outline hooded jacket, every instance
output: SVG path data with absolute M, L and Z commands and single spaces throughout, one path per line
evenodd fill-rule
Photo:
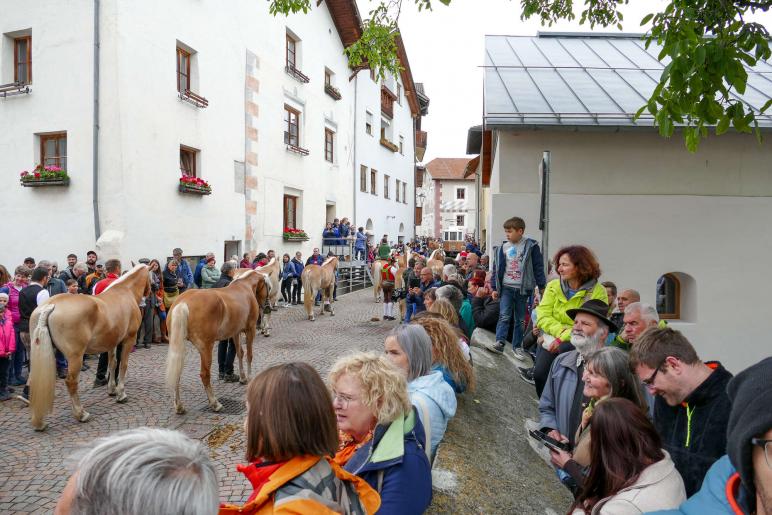
M 0 315 L 0 358 L 4 358 L 9 356 L 15 352 L 16 348 L 16 341 L 12 318 L 12 314 L 10 310 L 6 308 Z
M 677 468 L 684 480 L 687 496 L 695 494 L 700 488 L 702 481 L 711 465 L 724 454 L 727 444 L 727 425 L 732 402 L 726 392 L 727 384 L 733 375 L 717 362 L 705 363 L 715 370 L 678 406 L 669 406 L 659 395 L 654 402 L 654 424 L 662 439 L 664 448 L 669 452 Z
M 472 313 L 476 327 L 479 327 L 486 330 L 494 332 L 499 318 L 500 300 L 495 300 L 491 297 L 481 298 L 474 296 L 471 301 Z
M 537 285 L 542 291 L 545 287 L 546 279 L 544 272 L 543 258 L 538 243 L 533 238 L 525 238 L 525 244 L 524 255 L 522 263 L 522 280 L 519 291 L 522 295 L 533 291 Z M 494 291 L 502 289 L 504 276 L 506 269 L 506 259 L 503 248 L 507 242 L 505 241 L 496 249 L 496 259 L 494 263 L 494 272 L 491 276 L 491 289 Z
M 569 438 L 573 446 L 576 432 L 580 419 L 572 422 L 571 415 L 574 402 L 581 376 L 577 362 L 579 354 L 577 350 L 574 350 L 558 355 L 552 364 L 549 375 L 540 399 L 538 408 L 540 413 L 539 428 L 557 429 L 561 434 Z
M 581 307 L 587 300 L 598 299 L 608 303 L 607 292 L 600 282 L 594 280 L 585 284 L 568 300 L 560 279 L 555 279 L 547 284 L 541 300 L 536 309 L 537 317 L 537 326 L 547 334 L 564 342 L 569 342 L 574 321 L 567 315 L 566 310 Z
M 273 466 L 267 471 L 261 471 L 261 465 L 255 463 L 237 467 L 251 482 L 255 490 L 246 504 L 242 506 L 224 504 L 220 508 L 220 515 L 243 514 L 288 514 L 309 513 L 329 515 L 336 514 L 364 515 L 377 512 L 380 503 L 378 495 L 364 480 L 344 470 L 329 459 L 316 456 L 297 456 L 277 467 Z
M 9 301 L 6 309 L 11 312 L 13 324 L 15 325 L 19 323 L 21 317 L 19 309 L 19 294 L 24 285 L 20 288 L 18 288 L 14 285 L 13 280 L 4 285 L 4 289 L 9 296 Z
M 381 495 L 380 515 L 422 514 L 430 505 L 432 496 L 431 468 L 425 450 L 425 435 L 423 426 L 414 408 L 410 413 L 386 425 L 378 425 L 371 440 L 356 451 L 346 464 L 344 469 L 362 478 Z
M 421 376 L 408 383 L 408 391 L 412 404 L 416 407 L 424 428 L 427 424 L 422 410 L 424 405 L 429 417 L 431 443 L 431 457 L 435 455 L 436 449 L 443 437 L 446 430 L 448 421 L 455 415 L 457 404 L 454 390 L 445 380 L 441 371 L 435 370 L 426 375 Z

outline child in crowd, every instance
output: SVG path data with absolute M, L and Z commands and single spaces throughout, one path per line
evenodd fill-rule
M 73 279 L 70 279 L 66 281 L 67 291 L 67 293 L 72 294 L 78 294 L 79 292 L 78 284 L 77 280 Z

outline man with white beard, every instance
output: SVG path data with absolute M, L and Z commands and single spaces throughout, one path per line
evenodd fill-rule
M 540 421 L 538 426 L 556 440 L 568 440 L 573 447 L 575 434 L 581 421 L 584 401 L 582 376 L 584 367 L 584 357 L 593 351 L 603 347 L 609 332 L 616 332 L 617 328 L 607 317 L 608 305 L 601 300 L 591 299 L 578 308 L 567 310 L 566 314 L 574 320 L 571 341 L 575 349 L 558 356 L 552 364 L 547 382 L 539 402 Z

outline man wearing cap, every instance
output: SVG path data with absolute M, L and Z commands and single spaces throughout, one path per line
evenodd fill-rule
M 94 285 L 99 281 L 106 277 L 104 269 L 104 262 L 101 260 L 97 260 L 95 263 L 95 268 L 94 272 L 88 275 L 85 280 L 85 285 L 88 293 L 92 293 Z
M 650 328 L 639 337 L 630 352 L 631 367 L 651 394 L 656 397 L 654 405 L 654 424 L 662 439 L 663 446 L 669 453 L 683 479 L 687 497 L 698 491 L 708 470 L 725 452 L 727 440 L 726 433 L 731 405 L 726 389 L 732 375 L 718 362 L 703 362 L 690 342 L 678 331 L 668 328 Z
M 23 264 L 32 271 L 36 268 L 36 263 L 34 258 L 32 257 L 27 257 L 26 259 L 25 257 Z
M 772 380 L 772 357 L 769 357 L 741 372 L 728 382 L 727 393 L 732 405 L 727 427 L 727 453 L 710 467 L 702 483 L 702 488 L 676 510 L 657 513 L 695 515 L 718 514 L 735 515 L 772 514 Z
M 175 248 L 172 252 L 174 258 L 178 264 L 177 276 L 182 280 L 183 286 L 179 287 L 179 292 L 182 293 L 187 289 L 193 287 L 194 283 L 193 274 L 187 262 L 183 257 L 183 252 L 181 248 Z
M 557 440 L 567 439 L 573 446 L 576 431 L 581 421 L 584 400 L 582 376 L 584 368 L 584 357 L 593 351 L 603 347 L 609 332 L 614 332 L 618 329 L 607 317 L 608 305 L 601 300 L 591 299 L 578 308 L 566 310 L 567 314 L 574 322 L 570 340 L 576 349 L 558 356 L 553 363 L 539 402 L 540 421 L 538 426 Z

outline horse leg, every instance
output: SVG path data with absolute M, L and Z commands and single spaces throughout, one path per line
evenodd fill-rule
M 328 288 L 327 295 L 328 303 L 330 310 L 330 316 L 335 316 L 334 307 L 333 295 L 334 293 L 334 283 Z
M 200 351 L 201 362 L 200 369 L 200 376 L 209 401 L 210 408 L 217 413 L 222 409 L 222 406 L 215 396 L 212 389 L 210 379 L 210 372 L 211 368 L 213 343 L 208 344 L 196 345 L 199 349 L 205 349 Z
M 107 383 L 107 387 L 108 395 L 112 397 L 116 395 L 115 390 L 115 372 L 114 372 L 116 364 L 115 355 L 116 357 L 116 348 L 113 348 L 108 351 Z
M 131 335 L 130 335 L 122 342 L 122 346 L 118 377 L 118 383 L 116 387 L 116 402 L 121 403 L 125 403 L 127 400 L 127 396 L 125 392 L 125 382 L 128 364 L 129 355 L 136 340 L 136 333 Z
M 78 380 L 80 371 L 82 366 L 83 356 L 81 353 L 74 356 L 67 356 L 68 360 L 68 372 L 65 381 L 72 403 L 73 414 L 76 419 L 81 422 L 85 422 L 90 418 L 90 414 L 84 410 L 79 399 L 78 388 Z
M 234 337 L 234 342 L 236 350 L 236 355 L 238 359 L 238 365 L 240 381 L 241 384 L 245 384 L 246 380 L 245 379 L 243 361 L 243 357 L 244 355 L 240 340 L 240 333 Z
M 270 323 L 271 315 L 272 311 L 268 311 L 263 314 L 262 318 L 263 324 L 262 329 L 262 333 L 264 337 L 269 337 L 271 329 Z M 246 344 L 251 345 L 251 340 Z
M 246 352 L 247 362 L 247 374 L 246 381 L 242 381 L 243 385 L 247 382 L 251 376 L 251 368 L 253 356 L 253 343 L 255 336 L 255 332 L 251 330 L 251 324 L 247 331 L 246 330 L 245 337 Z

